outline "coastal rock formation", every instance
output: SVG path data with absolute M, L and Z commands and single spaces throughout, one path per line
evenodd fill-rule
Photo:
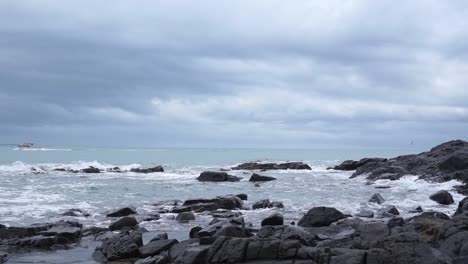
M 53 248 L 65 248 L 79 242 L 82 234 L 82 226 L 80 223 L 71 221 L 59 221 L 55 223 L 36 224 L 25 227 L 6 227 L 0 229 L 0 249 L 5 248 L 9 249 L 18 248 L 55 249 Z
M 441 182 L 456 179 L 462 181 L 467 185 L 459 190 L 467 189 L 468 181 L 468 142 L 461 140 L 454 140 L 439 145 L 433 148 L 429 151 L 418 154 L 410 155 L 404 155 L 389 159 L 379 159 L 375 158 L 369 159 L 365 159 L 358 161 L 346 161 L 333 168 L 339 170 L 356 170 L 351 177 L 353 178 L 362 175 L 366 175 L 367 179 L 373 180 L 384 179 L 398 179 L 405 175 L 417 175 L 422 179 L 431 180 Z
M 261 225 L 261 226 L 270 225 L 274 225 L 274 226 L 278 225 L 282 225 L 284 224 L 284 220 L 283 215 L 282 215 L 278 213 L 275 213 L 262 220 Z
M 311 170 L 311 167 L 309 165 L 302 162 L 294 162 L 278 163 L 280 164 L 274 163 L 269 163 L 251 162 L 247 162 L 249 163 L 244 163 L 237 166 L 230 168 L 233 170 L 288 170 L 286 169 L 293 170 Z
M 260 181 L 272 181 L 277 179 L 274 177 L 268 176 L 264 176 L 254 173 L 249 180 L 249 181 L 253 182 Z
M 228 181 L 233 182 L 242 180 L 241 179 L 241 177 L 239 177 L 227 174 L 226 172 L 219 172 L 205 171 L 204 173 L 203 171 L 197 179 L 198 181 L 205 182 L 209 181 L 212 182 L 219 182 Z
M 176 221 L 181 222 L 187 222 L 193 220 L 195 220 L 195 215 L 191 212 L 180 212 L 175 219 Z
M 109 230 L 113 231 L 116 230 L 120 230 L 124 228 L 127 228 L 132 229 L 138 225 L 138 223 L 135 217 L 127 216 L 125 216 L 113 222 L 109 225 Z
M 268 199 L 264 199 L 254 203 L 252 206 L 252 207 L 253 210 L 257 209 L 272 208 L 274 207 L 279 208 L 284 208 L 284 206 L 282 202 L 272 202 Z
M 370 199 L 369 202 L 380 204 L 384 203 L 385 201 L 385 200 L 379 193 L 375 193 Z

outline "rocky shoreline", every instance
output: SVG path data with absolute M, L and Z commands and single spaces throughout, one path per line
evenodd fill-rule
M 20 227 L 7 227 L 0 224 L 0 263 L 8 262 L 8 254 L 13 255 L 34 250 L 51 250 L 72 248 L 88 240 L 101 242 L 92 255 L 93 259 L 99 263 L 178 264 L 235 263 L 319 264 L 338 263 L 374 264 L 383 263 L 468 263 L 468 197 L 456 202 L 445 189 L 427 196 L 441 205 L 458 203 L 457 211 L 450 216 L 441 212 L 425 211 L 421 208 L 414 208 L 413 217 L 401 218 L 399 209 L 390 205 L 376 211 L 363 211 L 353 215 L 347 215 L 332 207 L 319 206 L 311 208 L 296 222 L 287 223 L 281 213 L 274 213 L 262 220 L 260 226 L 247 222 L 239 210 L 253 210 L 265 208 L 284 208 L 282 201 L 261 200 L 254 202 L 250 208 L 243 202 L 249 199 L 247 194 L 220 196 L 212 198 L 166 201 L 154 203 L 154 212 L 140 215 L 134 207 L 124 207 L 105 214 L 112 222 L 107 228 L 97 227 L 83 227 L 81 223 L 74 221 L 64 221 Z M 364 176 L 370 181 L 382 179 L 396 180 L 408 174 L 417 175 L 422 179 L 440 182 L 456 179 L 466 184 L 456 189 L 462 193 L 468 188 L 468 142 L 457 140 L 444 143 L 422 154 L 401 156 L 392 159 L 370 158 L 354 161 L 346 161 L 331 169 L 340 170 L 356 170 L 351 178 Z M 162 232 L 144 244 L 142 237 L 147 230 L 139 226 L 141 222 L 157 220 L 166 213 L 178 214 L 174 220 L 181 223 L 193 221 L 202 212 L 210 214 L 213 220 L 207 225 L 193 227 L 187 235 L 188 239 L 179 241 Z M 230 170 L 260 171 L 281 169 L 310 170 L 310 166 L 302 162 L 272 163 L 250 162 L 230 168 Z M 235 182 L 241 179 L 224 171 L 201 173 L 198 180 L 204 182 Z M 276 178 L 254 174 L 249 179 L 253 182 L 270 181 Z M 382 204 L 386 198 L 377 193 L 368 199 L 370 203 Z M 72 209 L 62 215 L 86 217 L 86 213 L 78 209 Z M 153 173 L 164 169 L 159 166 L 133 172 L 142 173 Z M 92 169 L 82 173 L 98 173 L 102 170 Z

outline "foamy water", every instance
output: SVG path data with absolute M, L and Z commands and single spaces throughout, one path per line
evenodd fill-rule
M 245 204 L 250 207 L 253 202 L 266 198 L 284 203 L 285 209 L 242 210 L 247 222 L 258 225 L 263 218 L 275 211 L 280 211 L 288 222 L 297 221 L 310 208 L 316 206 L 331 206 L 349 214 L 354 214 L 363 209 L 376 211 L 388 205 L 395 205 L 404 217 L 411 216 L 410 210 L 418 206 L 426 210 L 435 210 L 450 214 L 455 211 L 456 205 L 440 205 L 429 199 L 429 195 L 439 190 L 450 190 L 456 202 L 464 198 L 452 190 L 459 182 L 432 183 L 417 180 L 417 176 L 408 176 L 396 181 L 380 180 L 369 186 L 364 176 L 349 180 L 351 172 L 329 170 L 325 168 L 340 162 L 339 155 L 330 155 L 319 160 L 320 153 L 312 154 L 302 151 L 251 151 L 243 150 L 211 151 L 207 150 L 199 151 L 174 150 L 164 151 L 138 150 L 134 151 L 118 150 L 44 151 L 45 157 L 38 152 L 9 151 L 20 154 L 19 159 L 11 161 L 11 156 L 0 156 L 4 160 L 0 164 L 0 223 L 8 225 L 27 225 L 32 223 L 54 221 L 62 219 L 75 219 L 87 225 L 107 226 L 111 221 L 105 218 L 105 213 L 110 210 L 129 205 L 136 206 L 138 213 L 152 212 L 155 208 L 151 205 L 158 201 L 174 199 L 211 198 L 220 195 L 247 193 L 250 199 Z M 311 165 L 313 169 L 309 171 L 284 170 L 260 172 L 259 174 L 276 177 L 276 181 L 262 183 L 260 188 L 247 181 L 253 172 L 239 171 L 230 171 L 229 173 L 244 178 L 239 182 L 203 183 L 196 180 L 201 171 L 232 167 L 241 162 L 259 159 L 278 162 L 290 160 L 301 160 Z M 173 237 L 185 240 L 191 227 L 209 222 L 211 217 L 203 213 L 198 215 L 196 221 L 186 224 L 180 224 L 172 219 L 172 214 L 163 215 L 160 220 L 140 224 L 154 233 L 167 232 Z M 78 170 L 92 166 L 105 171 L 117 166 L 124 170 L 163 164 L 166 172 L 145 174 L 128 172 L 119 173 L 111 172 L 92 174 L 54 171 L 54 169 Z M 44 257 L 33 255 L 14 258 L 12 263 L 24 261 L 45 261 L 53 264 L 53 253 Z M 73 208 L 78 208 L 90 213 L 91 217 L 64 217 L 59 214 Z M 89 257 L 79 249 L 74 249 L 73 263 L 89 263 Z M 374 193 L 379 193 L 387 200 L 381 205 L 367 202 Z M 375 186 L 387 186 L 387 189 L 376 189 Z M 90 158 L 84 159 L 86 153 Z

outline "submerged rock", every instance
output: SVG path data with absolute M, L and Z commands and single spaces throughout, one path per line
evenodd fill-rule
M 380 204 L 384 203 L 385 201 L 385 200 L 379 193 L 375 193 L 370 199 L 369 202 Z
M 221 172 L 205 171 L 204 173 L 203 171 L 197 179 L 198 181 L 207 182 L 207 181 L 216 182 L 230 181 L 231 182 L 240 181 L 241 179 L 241 177 L 239 177 L 227 174 L 226 172 Z
M 454 202 L 452 195 L 448 192 L 444 190 L 442 190 L 430 195 L 430 199 L 440 204 L 447 205 L 453 204 Z
M 135 232 L 124 232 L 108 238 L 103 242 L 101 246 L 97 247 L 92 255 L 93 259 L 100 263 L 106 263 L 109 261 L 114 261 L 118 260 L 131 258 L 135 258 L 140 256 L 139 248 L 143 245 L 142 237 L 141 233 Z
M 163 167 L 159 165 L 159 166 L 152 167 L 148 168 L 132 168 L 131 167 L 130 172 L 139 173 L 146 173 L 144 174 L 151 173 L 160 172 L 164 172 L 164 168 Z
M 252 206 L 253 211 L 254 210 L 256 209 L 273 208 L 273 207 L 280 208 L 284 208 L 284 207 L 283 203 L 278 201 L 272 202 L 268 199 L 264 199 L 254 203 Z
M 100 173 L 101 171 L 101 170 L 92 166 L 91 166 L 87 168 L 85 168 L 80 170 L 80 172 L 87 173 Z
M 183 212 L 178 214 L 175 220 L 179 222 L 187 222 L 193 220 L 195 220 L 195 215 L 191 212 Z
M 260 181 L 272 181 L 277 179 L 275 177 L 265 176 L 264 176 L 254 173 L 249 180 L 249 181 L 253 182 Z

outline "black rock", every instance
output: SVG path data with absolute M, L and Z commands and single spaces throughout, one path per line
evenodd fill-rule
M 90 167 L 83 169 L 80 170 L 81 172 L 86 173 L 99 173 L 101 172 L 100 169 L 90 166 Z
M 230 169 L 235 170 L 264 170 L 262 171 L 271 170 L 284 170 L 288 169 L 293 170 L 311 170 L 311 167 L 309 165 L 302 162 L 289 162 L 277 164 L 275 163 L 267 163 L 251 162 L 247 162 L 249 163 L 244 163 Z
M 453 204 L 454 202 L 452 195 L 448 192 L 444 190 L 442 190 L 430 195 L 430 199 L 437 202 L 437 203 L 445 205 Z
M 384 208 L 383 208 L 378 211 L 378 214 L 383 217 L 392 217 L 400 214 L 398 210 L 395 206 L 388 206 Z
M 262 220 L 261 225 L 261 226 L 270 225 L 283 225 L 284 223 L 284 219 L 282 215 L 278 213 L 275 213 Z
M 80 209 L 71 209 L 61 214 L 63 216 L 82 217 L 89 217 L 90 215 L 89 213 L 85 212 Z
M 178 214 L 175 220 L 179 222 L 187 222 L 193 220 L 195 220 L 195 215 L 191 212 L 183 212 Z
M 277 179 L 275 177 L 265 176 L 264 176 L 254 173 L 249 180 L 249 181 L 253 182 L 260 181 L 272 181 Z
M 248 195 L 246 194 L 237 194 L 236 197 L 237 197 L 244 201 L 248 200 Z
M 189 235 L 189 238 L 198 238 L 198 237 L 197 233 L 203 229 L 203 228 L 199 226 L 194 226 L 196 227 L 191 228 Z
M 6 263 L 8 259 L 8 254 L 4 252 L 1 252 L 0 250 L 0 264 Z
M 398 179 L 406 175 L 419 175 L 419 179 L 434 180 L 432 181 L 444 182 L 454 179 L 462 181 L 466 186 L 468 183 L 468 142 L 461 140 L 455 140 L 444 143 L 433 148 L 429 151 L 414 155 L 404 155 L 389 159 L 385 161 L 376 160 L 368 161 L 364 164 L 356 169 L 355 173 L 353 173 L 352 178 L 361 175 L 365 175 L 369 180 L 388 179 Z M 347 162 L 343 168 L 351 168 L 348 166 L 354 166 L 352 162 Z M 464 190 L 464 187 L 459 190 Z
M 170 249 L 174 244 L 178 243 L 178 241 L 174 239 L 169 239 L 165 240 L 159 240 L 150 242 L 143 246 L 139 248 L 139 252 L 141 257 L 155 256 L 162 252 Z
M 7 227 L 4 225 L 0 224 L 0 229 L 5 229 Z
M 380 204 L 384 203 L 385 201 L 385 200 L 379 193 L 375 193 L 370 199 L 369 202 Z
M 460 201 L 457 209 L 455 213 L 455 215 L 464 214 L 462 213 L 468 212 L 468 197 L 465 197 L 464 199 Z
M 242 180 L 241 179 L 241 177 L 233 176 L 234 175 L 229 175 L 225 172 L 221 172 L 205 171 L 204 173 L 203 171 L 197 179 L 198 181 L 207 182 L 205 181 L 215 182 L 219 182 L 228 181 L 233 182 Z
M 423 208 L 422 210 L 421 206 L 417 206 L 416 208 L 410 210 L 409 213 L 419 213 L 423 212 Z
M 266 199 L 256 202 L 252 205 L 252 209 L 256 209 L 271 208 L 272 206 L 272 204 L 269 199 Z
M 392 228 L 398 226 L 403 226 L 404 222 L 404 219 L 401 217 L 392 217 L 394 218 L 390 218 L 387 222 L 387 226 L 390 228 Z
M 126 207 L 119 209 L 113 212 L 106 214 L 107 217 L 119 217 L 126 216 L 134 214 L 138 214 L 137 213 L 135 209 L 130 207 Z
M 424 212 L 419 215 L 414 217 L 415 218 L 420 218 L 437 219 L 450 220 L 450 217 L 447 215 L 441 212 L 431 211 L 427 211 L 429 212 Z
M 137 227 L 138 223 L 135 218 L 136 217 L 126 216 L 125 216 L 113 222 L 109 225 L 109 230 L 113 231 L 116 230 L 120 230 L 126 227 L 133 229 L 136 225 Z
M 328 226 L 332 223 L 345 218 L 345 216 L 341 212 L 334 208 L 330 207 L 314 207 L 307 212 L 300 220 L 298 223 L 299 226 L 308 227 L 315 227 Z
M 377 163 L 384 162 L 388 159 L 382 158 L 365 158 L 358 161 L 348 160 L 345 161 L 339 165 L 338 165 L 332 168 L 335 170 L 342 170 L 346 171 L 355 170 L 367 164 L 368 163 Z
M 144 259 L 137 260 L 134 264 L 168 264 L 169 262 L 169 256 L 168 256 L 165 254 L 159 254 L 161 255 L 151 256 L 153 257 L 148 257 Z
M 180 208 L 185 209 L 182 211 L 194 211 L 198 212 L 207 211 L 211 211 L 219 209 L 223 209 L 230 210 L 243 207 L 243 201 L 236 196 L 230 195 L 228 196 L 219 196 L 213 199 L 192 199 L 186 200 Z
M 163 167 L 159 165 L 159 166 L 147 168 L 131 168 L 130 171 L 136 173 L 146 173 L 144 174 L 151 173 L 160 172 L 164 172 L 164 171 Z
M 100 263 L 108 263 L 108 261 L 112 261 L 136 257 L 140 257 L 139 248 L 143 245 L 141 233 L 131 232 L 133 233 L 124 232 L 108 238 L 103 242 L 101 246 L 97 247 L 92 255 L 93 259 Z

